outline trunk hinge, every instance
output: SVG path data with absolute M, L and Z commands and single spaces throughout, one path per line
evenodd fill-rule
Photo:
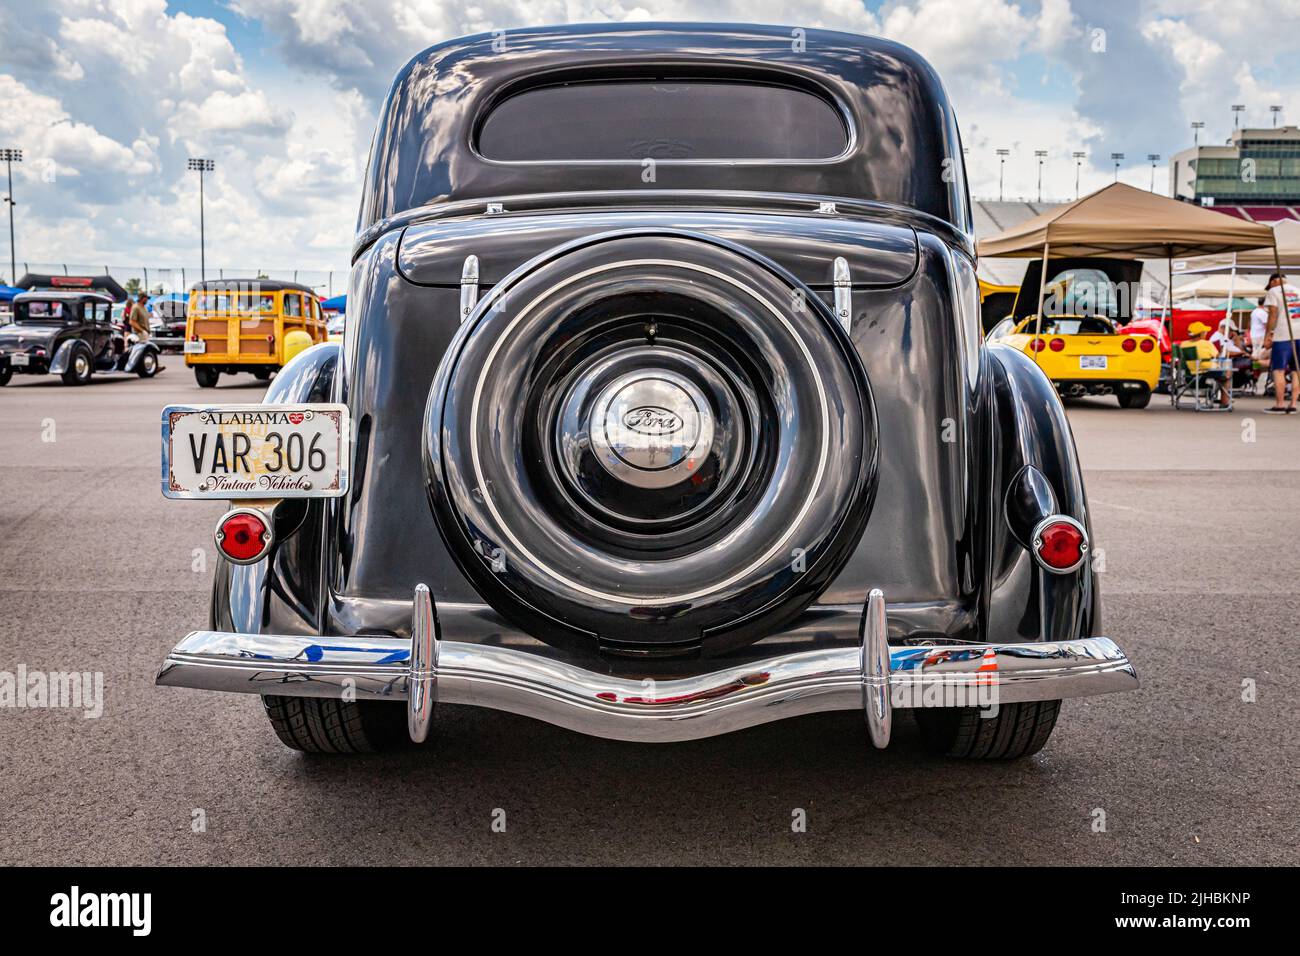
M 835 257 L 833 267 L 834 303 L 836 318 L 847 333 L 851 332 L 852 316 L 852 293 L 851 278 L 847 260 L 843 257 Z
M 460 322 L 462 323 L 469 317 L 478 301 L 479 265 L 478 256 L 470 255 L 465 258 L 462 271 L 460 290 Z

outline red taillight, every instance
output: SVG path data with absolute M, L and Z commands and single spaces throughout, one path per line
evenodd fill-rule
M 1123 352 L 1133 352 L 1137 347 L 1137 342 L 1135 338 L 1131 337 L 1125 337 L 1122 343 Z
M 254 512 L 246 511 L 231 511 L 221 519 L 216 530 L 215 539 L 219 548 L 226 557 L 237 563 L 249 563 L 260 559 L 270 547 L 272 535 L 266 522 Z
M 193 333 L 190 338 L 191 338 L 191 341 L 195 341 L 195 342 L 199 341 L 199 336 L 197 333 Z
M 274 334 L 268 334 L 266 338 L 269 344 L 274 344 L 275 340 Z
M 1039 526 L 1034 536 L 1033 547 L 1039 562 L 1050 570 L 1059 573 L 1073 571 L 1082 563 L 1088 548 L 1086 535 L 1081 526 L 1072 520 L 1061 517 L 1049 519 Z
M 1030 342 L 1029 347 L 1032 352 L 1040 352 L 1045 346 L 1045 342 L 1040 338 L 1035 338 Z
M 1150 338 L 1144 338 L 1140 340 L 1139 346 L 1142 352 L 1147 353 L 1152 351 L 1155 345 L 1154 340 Z
M 1050 349 L 1055 352 L 1061 352 L 1065 347 L 1065 341 L 1060 338 L 1053 338 L 1049 343 Z

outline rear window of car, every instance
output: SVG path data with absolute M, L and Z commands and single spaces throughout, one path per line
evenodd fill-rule
M 210 313 L 234 313 L 257 312 L 267 313 L 276 311 L 275 296 L 269 293 L 250 293 L 204 292 L 197 295 L 195 299 L 195 311 Z
M 1120 291 L 1103 270 L 1090 268 L 1072 269 L 1058 272 L 1047 285 L 1048 293 L 1044 310 L 1048 314 L 1076 316 L 1100 316 L 1114 318 L 1121 314 Z
M 478 150 L 486 159 L 511 162 L 570 161 L 716 160 L 820 160 L 839 156 L 848 148 L 848 132 L 840 113 L 830 102 L 808 91 L 771 84 L 715 81 L 667 81 L 624 80 L 566 84 L 530 89 L 504 100 L 488 115 L 478 131 Z
M 18 322 L 29 321 L 40 322 L 59 321 L 72 316 L 72 309 L 68 307 L 61 301 L 28 301 L 16 304 L 15 311 L 15 317 Z
M 1093 335 L 1110 334 L 1114 332 L 1114 326 L 1105 319 L 1092 317 L 1090 318 L 1045 318 L 1042 323 L 1042 332 L 1046 334 L 1067 335 Z M 1032 320 L 1029 327 L 1031 332 L 1033 325 Z

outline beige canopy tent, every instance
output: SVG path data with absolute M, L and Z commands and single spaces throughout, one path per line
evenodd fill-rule
M 1238 297 L 1255 298 L 1264 295 L 1266 290 L 1262 281 L 1250 279 L 1242 275 L 1207 275 L 1175 288 L 1173 296 L 1175 300 L 1193 299 L 1220 299 L 1232 296 Z
M 1171 258 L 1266 249 L 1271 262 L 1275 236 L 1270 226 L 1250 222 L 1116 182 L 1069 204 L 1061 205 L 977 244 L 980 257 L 1038 258 L 1048 246 L 1058 257 Z
M 1262 250 L 1276 262 L 1274 229 L 1116 182 L 1075 201 L 1050 210 L 976 244 L 979 257 L 1041 258 L 1043 262 L 1038 299 L 1036 335 L 1040 332 L 1049 256 L 1132 259 L 1161 258 L 1168 260 L 1169 288 L 1172 292 L 1173 260 L 1182 257 Z
M 1286 219 L 1277 222 L 1272 228 L 1277 254 L 1276 259 L 1271 249 L 1258 249 L 1229 254 L 1220 254 L 1189 259 L 1177 265 L 1175 271 L 1182 273 L 1220 273 L 1233 270 L 1250 273 L 1271 273 L 1278 265 L 1290 269 L 1300 269 L 1300 220 Z

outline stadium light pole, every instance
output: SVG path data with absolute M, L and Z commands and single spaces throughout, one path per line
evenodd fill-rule
M 1283 107 L 1275 104 L 1270 106 L 1269 108 L 1273 118 L 1272 124 L 1275 129 L 1278 124 L 1278 120 L 1282 111 Z
M 1005 161 L 1010 151 L 1009 149 L 1000 148 L 995 150 L 1000 160 L 999 183 L 999 202 L 1003 201 L 1003 189 Z
M 1190 125 L 1194 132 L 1194 147 L 1199 145 L 1199 131 L 1204 128 L 1205 124 L 1203 121 L 1193 121 Z
M 1125 158 L 1125 154 L 1121 152 L 1114 152 L 1110 154 L 1111 158 L 1114 162 L 1114 170 L 1115 168 L 1114 181 L 1118 182 L 1118 172 L 1120 167 L 1121 161 Z
M 14 215 L 14 208 L 16 204 L 12 197 L 13 193 L 12 178 L 12 163 L 17 162 L 22 162 L 22 149 L 4 148 L 0 150 L 0 158 L 5 161 L 7 169 L 8 192 L 5 199 L 9 212 L 9 223 L 11 258 L 11 267 L 10 284 L 17 284 Z
M 1156 172 L 1156 164 L 1161 158 L 1160 154 L 1148 153 L 1147 158 L 1151 165 L 1151 184 L 1150 191 L 1154 193 L 1155 178 Z
M 1235 104 L 1230 107 L 1234 118 L 1234 129 L 1238 129 L 1240 125 L 1240 118 L 1246 107 L 1244 104 Z
M 1035 150 L 1034 154 L 1038 161 L 1038 177 L 1037 200 L 1040 205 L 1043 201 L 1042 196 L 1042 180 L 1044 160 L 1048 155 L 1048 150 Z
M 200 180 L 200 230 L 201 282 L 206 280 L 205 257 L 205 227 L 204 204 L 204 173 L 215 169 L 214 160 L 201 158 L 189 158 L 187 162 L 187 170 L 198 171 Z
M 1080 177 L 1082 160 L 1087 156 L 1086 152 L 1080 151 L 1073 151 L 1072 156 L 1076 161 L 1076 200 L 1080 199 Z

